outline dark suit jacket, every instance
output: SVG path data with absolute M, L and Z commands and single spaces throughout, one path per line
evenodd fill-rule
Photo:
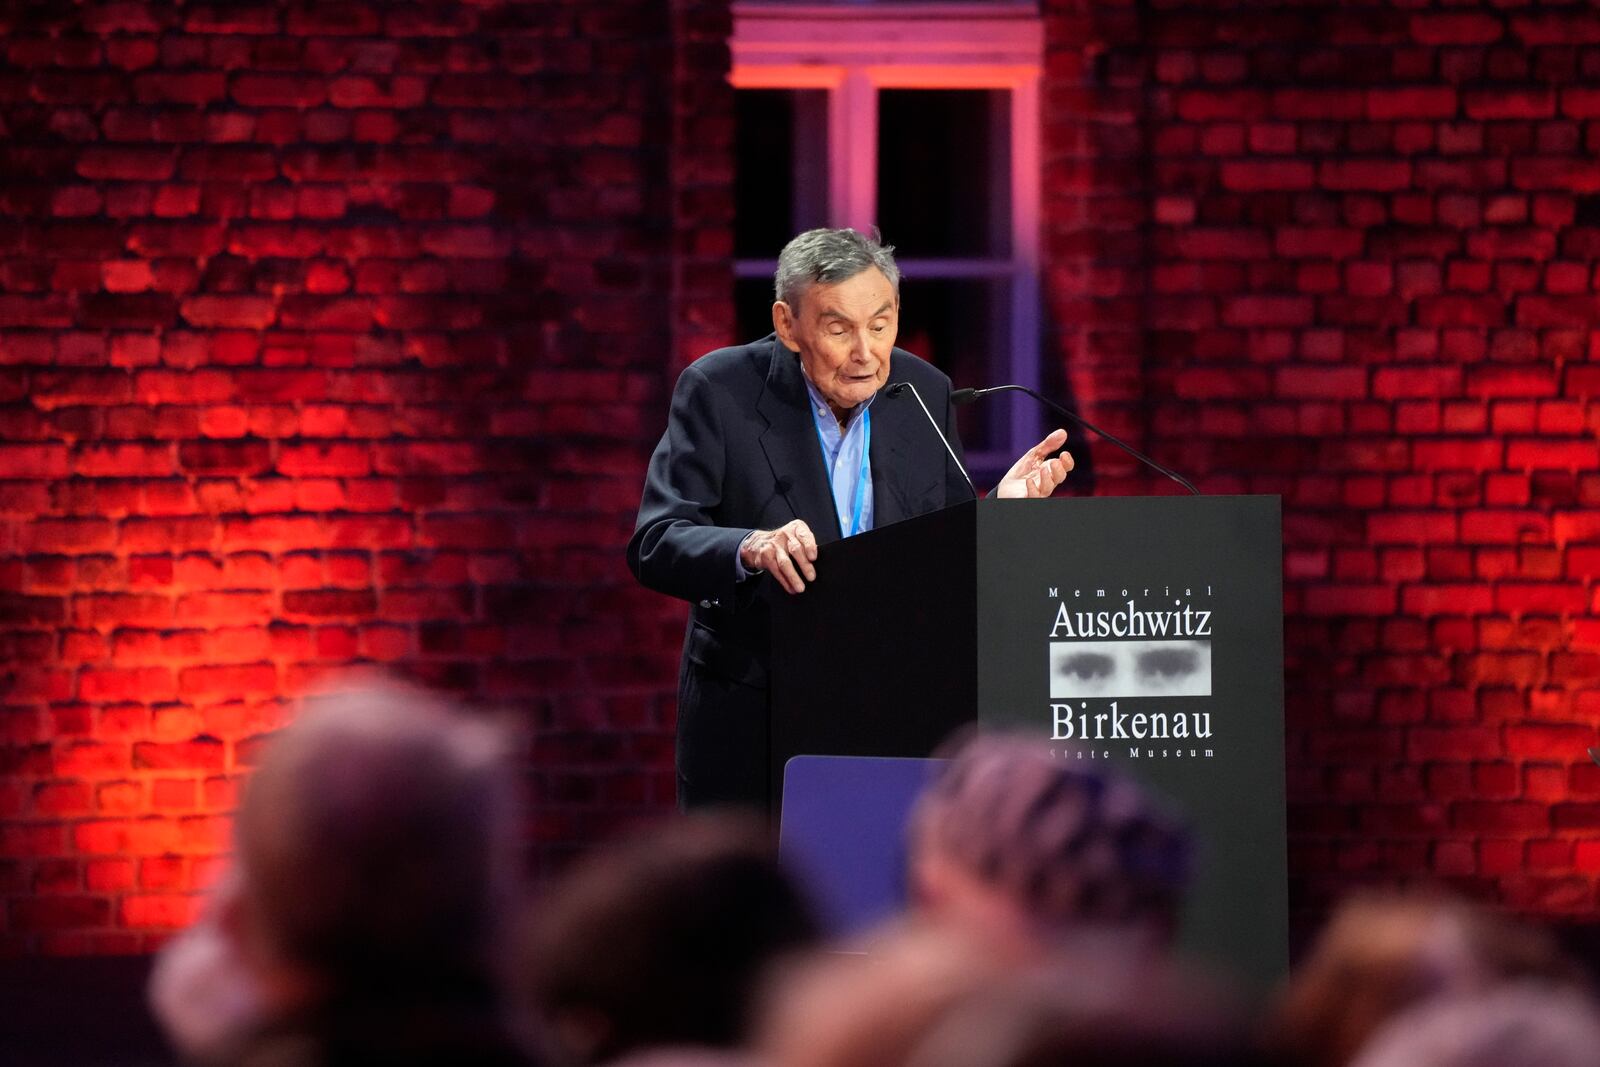
M 786 596 L 768 577 L 736 582 L 737 545 L 751 529 L 772 529 L 800 517 L 823 545 L 842 537 L 798 356 L 771 335 L 759 342 L 712 351 L 686 368 L 674 389 L 668 426 L 651 459 L 628 559 L 633 574 L 648 587 L 692 602 L 680 676 L 677 766 L 680 804 L 687 807 L 723 802 L 767 804 L 767 679 L 770 626 L 769 596 Z M 881 393 L 872 405 L 871 463 L 875 528 L 970 499 L 972 492 L 908 390 L 893 398 Z M 948 378 L 935 367 L 903 350 L 893 349 L 889 382 L 911 382 L 959 452 Z M 819 643 L 817 661 L 824 665 L 830 651 Z

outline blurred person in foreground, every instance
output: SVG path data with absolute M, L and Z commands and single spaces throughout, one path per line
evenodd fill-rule
M 907 923 L 885 934 L 865 953 L 818 957 L 795 969 L 769 994 L 760 1047 L 770 1067 L 1095 1067 L 1244 1067 L 1260 1062 L 1249 1052 L 1242 1015 L 1202 979 L 1155 957 L 1066 950 L 1026 965 L 999 955 L 971 928 Z
M 1198 974 L 1184 972 L 1155 960 L 1136 970 L 1106 966 L 1103 958 L 1066 957 L 1039 971 L 990 987 L 949 1013 L 922 1037 L 905 1062 L 905 1067 L 1264 1067 L 1271 1061 L 1253 1046 L 1245 1015 Z
M 913 906 L 925 920 L 976 930 L 995 952 L 1026 958 L 1073 946 L 1128 950 L 1135 955 L 1159 954 L 1170 946 L 1180 918 L 1189 876 L 1191 841 L 1187 828 L 1139 785 L 1101 764 L 1073 758 L 1074 751 L 1010 735 L 976 735 L 957 743 L 950 761 L 915 803 L 908 829 L 908 873 Z
M 190 1061 L 260 1067 L 357 1064 L 502 1066 L 526 1062 L 502 1017 L 499 993 L 505 976 L 495 951 L 517 890 L 515 790 L 498 732 L 430 694 L 393 683 L 365 682 L 309 700 L 297 720 L 272 740 L 246 789 L 236 818 L 234 868 L 218 887 L 204 921 L 165 951 L 152 982 L 152 1002 L 175 1043 Z
M 816 943 L 819 929 L 810 909 L 775 857 L 762 825 L 751 817 L 700 815 L 673 819 L 585 857 L 530 909 L 519 943 L 519 983 L 551 1043 L 550 1058 L 560 1065 L 586 1065 L 626 1060 L 630 1063 L 704 1063 L 735 1059 L 749 1037 L 751 1005 L 771 965 Z
M 762 998 L 757 1043 L 762 1059 L 772 1067 L 901 1067 L 924 1034 L 951 1011 L 1008 973 L 1002 962 L 963 932 L 929 926 L 901 925 L 879 935 L 867 951 L 833 953 L 796 961 L 779 973 Z
M 1378 1031 L 1354 1062 L 1356 1067 L 1594 1067 L 1600 1063 L 1600 1016 L 1591 1000 L 1571 989 L 1555 989 L 1536 983 L 1518 982 L 1476 995 L 1432 1001 L 1402 1014 Z
M 1448 897 L 1373 891 L 1352 896 L 1342 903 L 1301 965 L 1294 971 L 1268 1023 L 1268 1043 L 1300 1067 L 1346 1067 L 1378 1028 L 1408 1009 L 1436 999 L 1473 995 L 1513 980 L 1535 980 L 1554 987 L 1582 988 L 1582 972 L 1561 953 L 1549 932 L 1513 921 L 1476 904 Z M 1600 1065 L 1600 1047 L 1596 1047 L 1594 1064 Z

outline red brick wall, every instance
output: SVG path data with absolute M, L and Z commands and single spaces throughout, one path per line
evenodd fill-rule
M 1441 879 L 1521 911 L 1592 916 L 1600 870 L 1600 771 L 1585 756 L 1600 717 L 1600 590 L 1600 305 L 1596 298 L 1600 225 L 1600 16 L 1589 5 L 1490 5 L 1048 2 L 1049 83 L 1046 109 L 1048 296 L 1056 352 L 1090 415 L 1129 432 L 1208 491 L 1284 495 L 1291 878 L 1302 916 L 1353 882 Z M 1162 490 L 1101 450 L 1102 491 Z
M 329 667 L 375 661 L 520 712 L 534 728 L 529 781 L 540 812 L 532 832 L 544 861 L 632 815 L 670 804 L 671 688 L 681 616 L 670 603 L 635 588 L 622 562 L 646 455 L 661 420 L 674 357 L 723 341 L 729 331 L 726 2 L 569 2 L 10 5 L 0 17 L 0 777 L 0 952 L 135 952 L 187 917 L 227 846 L 228 815 L 256 740 L 285 720 L 288 698 Z
M 226 846 L 227 815 L 254 741 L 285 718 L 285 700 L 327 667 L 374 660 L 520 711 L 535 730 L 529 760 L 542 861 L 670 800 L 670 715 L 679 608 L 632 586 L 620 556 L 674 367 L 729 336 L 727 3 L 573 3 L 65 5 L 0 16 L 0 916 L 0 952 L 138 951 L 183 919 Z M 1592 615 L 1600 556 L 1595 274 L 1600 241 L 1600 18 L 1585 7 L 1046 2 L 1046 286 L 1052 353 L 1088 414 L 1194 476 L 1205 489 L 1285 495 L 1292 890 L 1304 915 L 1354 881 L 1444 878 L 1523 911 L 1577 915 L 1593 908 L 1600 862 L 1600 773 L 1582 752 L 1595 738 L 1600 629 Z M 1101 448 L 1096 466 L 1102 492 L 1163 490 Z

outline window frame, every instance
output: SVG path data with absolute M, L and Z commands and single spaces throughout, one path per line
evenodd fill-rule
M 1038 388 L 1041 378 L 1041 317 L 1039 283 L 1041 265 L 1042 171 L 1040 103 L 1044 29 L 1035 3 L 797 3 L 744 0 L 733 4 L 730 83 L 739 89 L 820 90 L 826 92 L 828 155 L 827 224 L 867 230 L 876 224 L 878 165 L 878 91 L 886 89 L 1006 90 L 1009 106 L 1010 254 L 986 257 L 898 258 L 906 278 L 1003 279 L 1009 283 L 1008 352 L 991 354 L 993 381 L 956 383 L 971 386 L 1012 383 Z M 969 454 L 969 466 L 997 474 L 1040 437 L 1041 417 L 1035 404 L 1014 402 L 997 447 Z M 770 259 L 736 259 L 736 278 L 770 277 L 774 266 Z

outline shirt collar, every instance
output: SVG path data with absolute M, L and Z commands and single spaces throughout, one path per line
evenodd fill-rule
M 846 423 L 841 426 L 835 417 L 825 397 L 805 373 L 802 366 L 801 372 L 810 400 L 811 409 L 814 416 L 825 417 L 841 434 L 847 433 L 856 422 L 862 412 L 872 404 L 881 390 L 875 392 L 865 401 L 858 405 L 850 412 Z

